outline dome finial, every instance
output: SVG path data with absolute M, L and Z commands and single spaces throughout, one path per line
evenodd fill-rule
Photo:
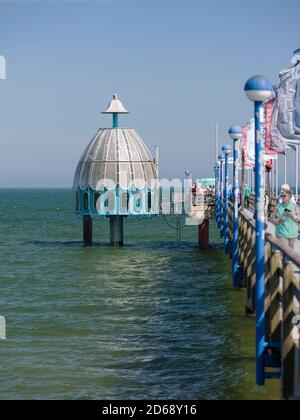
M 112 100 L 107 109 L 104 113 L 103 111 L 102 114 L 112 114 L 113 116 L 113 128 L 118 128 L 119 126 L 119 120 L 118 118 L 119 114 L 127 114 L 129 113 L 123 105 L 121 101 L 118 99 L 118 95 L 116 93 L 114 94 L 113 95 Z
M 112 99 L 112 100 L 108 106 L 107 110 L 101 113 L 104 114 L 127 114 L 129 113 L 125 107 L 123 106 L 122 102 L 118 99 L 118 95 L 115 93 L 114 92 Z

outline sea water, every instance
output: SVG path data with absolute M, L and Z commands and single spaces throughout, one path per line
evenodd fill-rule
M 108 221 L 104 219 L 94 222 L 94 247 L 84 247 L 82 243 L 82 221 L 73 215 L 73 201 L 72 190 L 0 190 L 0 315 L 6 319 L 6 340 L 0 340 L 0 399 L 276 399 L 279 395 L 279 381 L 270 382 L 266 388 L 255 388 L 255 321 L 244 316 L 245 292 L 231 290 L 230 260 L 223 252 L 222 243 L 215 225 L 211 222 L 211 248 L 207 251 L 200 251 L 197 246 L 197 227 L 193 226 L 182 229 L 182 241 L 176 242 L 176 218 L 168 217 L 168 226 L 162 216 L 150 218 L 129 218 L 125 220 L 125 246 L 121 250 L 109 247 Z

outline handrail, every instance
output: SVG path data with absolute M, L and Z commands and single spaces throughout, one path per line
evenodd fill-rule
M 300 255 L 295 251 L 282 243 L 270 234 L 266 232 L 265 239 L 265 316 L 266 323 L 265 327 L 266 345 L 266 377 L 272 377 L 280 375 L 281 381 L 281 399 L 300 399 L 300 336 L 295 338 L 295 332 L 299 331 L 293 323 L 294 316 L 300 316 Z M 254 315 L 256 306 L 256 273 L 255 269 L 256 261 L 255 243 L 256 239 L 255 220 L 248 215 L 246 211 L 239 211 L 239 236 L 238 253 L 240 269 L 243 275 L 243 285 L 246 289 L 246 312 Z M 229 213 L 230 227 L 232 230 L 232 205 L 229 205 Z

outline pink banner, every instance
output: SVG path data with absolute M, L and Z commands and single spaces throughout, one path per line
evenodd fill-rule
M 265 132 L 265 150 L 266 154 L 270 155 L 275 154 L 285 154 L 285 152 L 283 148 L 284 147 L 282 144 L 281 150 L 277 145 L 277 150 L 274 149 L 274 145 L 272 140 L 272 122 L 274 105 L 274 99 L 270 99 L 272 100 L 266 102 L 265 105 L 265 117 L 266 121 Z
M 255 166 L 255 136 L 254 119 L 251 119 L 250 123 L 243 127 L 243 132 L 242 145 L 245 158 L 245 166 L 247 167 L 251 167 L 251 168 Z

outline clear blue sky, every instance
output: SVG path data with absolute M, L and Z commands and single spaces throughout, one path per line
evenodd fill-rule
M 122 118 L 122 125 L 134 127 L 152 151 L 157 143 L 161 152 L 161 176 L 182 178 L 184 169 L 189 168 L 195 177 L 210 176 L 214 158 L 214 125 L 216 120 L 220 121 L 221 142 L 228 143 L 227 128 L 234 123 L 242 124 L 248 120 L 252 112 L 251 103 L 244 97 L 243 86 L 246 78 L 261 72 L 277 82 L 279 70 L 289 65 L 293 50 L 300 47 L 300 0 L 255 0 L 251 1 L 219 0 L 104 0 L 84 1 L 0 0 L 0 55 L 5 55 L 7 62 L 7 80 L 0 82 L 0 187 L 70 186 L 76 164 L 84 148 L 99 127 L 111 126 L 110 118 L 99 114 L 106 106 L 113 92 L 118 92 L 125 105 L 132 113 Z

